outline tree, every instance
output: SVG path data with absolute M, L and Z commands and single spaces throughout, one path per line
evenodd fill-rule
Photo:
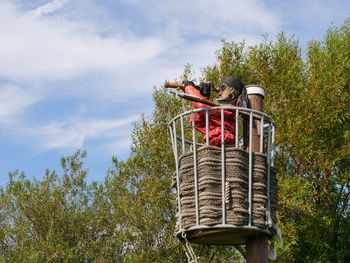
M 218 83 L 227 75 L 236 75 L 246 84 L 260 83 L 266 88 L 265 111 L 275 119 L 278 130 L 276 141 L 277 149 L 277 167 L 279 171 L 280 195 L 279 225 L 284 233 L 284 246 L 279 249 L 279 262 L 346 262 L 349 258 L 349 149 L 350 145 L 349 134 L 350 103 L 349 76 L 349 32 L 350 23 L 348 19 L 341 28 L 329 28 L 324 41 L 310 42 L 304 58 L 297 41 L 281 33 L 275 42 L 266 40 L 257 46 L 246 47 L 244 42 L 240 43 L 223 41 L 223 46 L 217 53 L 217 63 L 204 68 L 200 79 Z M 133 137 L 137 142 L 133 150 L 134 158 L 140 157 L 139 161 L 155 171 L 159 168 L 159 173 L 164 174 L 171 172 L 168 161 L 164 164 L 168 170 L 160 169 L 164 166 L 153 167 L 156 163 L 154 150 L 166 143 L 166 138 L 152 143 L 141 143 L 157 134 L 166 134 L 166 125 L 162 129 L 160 124 L 170 120 L 177 113 L 172 108 L 174 103 L 163 90 L 155 90 L 155 111 L 150 120 L 137 128 L 138 133 L 134 133 Z M 156 177 L 158 173 L 151 172 L 152 177 Z M 170 117 L 166 111 L 172 111 Z M 163 154 L 162 161 L 167 158 Z M 163 122 L 159 121 L 163 115 Z
M 274 43 L 266 41 L 257 46 L 245 48 L 244 43 L 224 42 L 223 48 L 217 52 L 218 63 L 203 70 L 204 78 L 217 83 L 225 75 L 234 74 L 243 80 L 245 84 L 254 83 L 262 84 L 266 89 L 266 112 L 275 119 L 278 131 L 277 136 L 277 167 L 279 171 L 280 188 L 280 208 L 279 212 L 280 224 L 284 234 L 285 244 L 279 251 L 281 262 L 345 262 L 349 260 L 349 184 L 350 140 L 349 136 L 350 124 L 349 62 L 350 20 L 347 20 L 341 28 L 330 28 L 324 40 L 319 42 L 313 41 L 309 43 L 305 60 L 296 40 L 286 38 L 284 34 L 280 34 Z
M 223 41 L 221 49 L 216 52 L 217 62 L 202 69 L 199 79 L 219 84 L 226 75 L 233 75 L 241 79 L 246 85 L 256 83 L 263 85 L 266 92 L 265 111 L 274 118 L 277 126 L 276 151 L 276 163 L 280 188 L 279 197 L 278 225 L 283 231 L 284 245 L 278 248 L 278 262 L 350 262 L 350 191 L 350 62 L 350 20 L 345 20 L 343 27 L 330 27 L 323 41 L 311 41 L 303 54 L 297 41 L 281 33 L 275 41 L 269 41 L 267 36 L 260 45 L 248 46 L 243 42 Z M 48 170 L 42 180 L 30 180 L 18 170 L 10 174 L 9 183 L 0 190 L 0 262 L 187 262 L 179 241 L 174 237 L 175 217 L 175 195 L 171 186 L 175 168 L 167 124 L 174 116 L 191 107 L 187 102 L 177 99 L 162 87 L 154 90 L 153 97 L 155 105 L 152 115 L 137 122 L 131 135 L 132 145 L 130 158 L 124 162 L 113 157 L 113 165 L 104 181 L 100 183 L 86 183 L 87 170 L 83 166 L 84 152 L 77 151 L 74 155 L 62 158 L 61 164 L 63 173 Z M 234 247 L 194 246 L 202 262 L 238 262 L 243 259 Z M 181 78 L 192 80 L 191 66 L 187 65 Z
M 96 238 L 97 234 L 93 228 L 92 208 L 89 202 L 92 188 L 85 183 L 87 171 L 83 169 L 81 159 L 86 154 L 78 151 L 75 155 L 62 159 L 62 167 L 65 173 L 60 177 L 54 172 L 47 171 L 43 179 L 31 181 L 27 179 L 24 174 L 17 171 L 10 174 L 10 180 L 5 189 L 1 189 L 0 194 L 1 227 L 0 232 L 1 241 L 0 252 L 0 262 L 86 262 L 90 256 L 86 254 L 89 243 Z

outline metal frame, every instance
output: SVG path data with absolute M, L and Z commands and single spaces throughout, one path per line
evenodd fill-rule
M 260 152 L 265 154 L 267 158 L 267 196 L 268 200 L 267 209 L 267 221 L 271 222 L 270 213 L 270 170 L 274 163 L 275 124 L 272 118 L 266 114 L 255 110 L 238 107 L 223 106 L 219 107 L 209 107 L 196 109 L 185 112 L 173 118 L 169 123 L 169 127 L 174 154 L 175 161 L 177 188 L 177 197 L 180 228 L 176 235 L 180 235 L 189 231 L 201 229 L 216 229 L 220 228 L 227 229 L 247 229 L 268 234 L 270 234 L 268 227 L 264 228 L 259 228 L 252 225 L 252 198 L 253 174 L 252 159 L 253 154 L 251 145 L 252 141 L 252 134 L 254 119 L 258 119 L 261 123 L 257 126 L 260 136 L 260 141 L 259 146 Z M 221 133 L 222 131 L 221 152 L 222 180 L 222 224 L 210 226 L 200 224 L 199 207 L 198 178 L 197 155 L 197 148 L 204 145 L 196 141 L 196 132 L 194 114 L 197 112 L 205 112 L 206 133 L 205 144 L 209 146 L 209 129 L 210 121 L 209 116 L 211 110 L 220 110 L 221 114 Z M 224 111 L 230 111 L 235 113 L 235 145 L 238 146 L 239 140 L 239 125 L 240 117 L 244 114 L 249 116 L 249 178 L 248 197 L 249 201 L 248 212 L 248 224 L 241 226 L 226 224 L 225 182 L 226 176 L 226 170 L 224 132 Z M 190 151 L 193 151 L 194 167 L 195 199 L 196 219 L 196 225 L 186 229 L 182 227 L 181 212 L 180 188 L 179 168 L 178 141 L 180 141 L 182 155 L 186 153 L 186 144 L 191 144 Z M 192 138 L 186 138 L 185 131 L 185 126 L 184 119 L 189 118 L 190 115 L 192 119 Z M 181 136 L 177 136 L 177 122 L 180 122 L 180 129 Z

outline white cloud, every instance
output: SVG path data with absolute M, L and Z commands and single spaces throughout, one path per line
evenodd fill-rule
M 184 64 L 189 62 L 199 68 L 214 62 L 213 52 L 219 48 L 221 38 L 238 40 L 247 39 L 249 44 L 255 44 L 258 39 L 255 28 L 271 31 L 278 26 L 279 20 L 264 7 L 261 1 L 255 0 L 233 3 L 227 0 L 209 1 L 177 1 L 175 5 L 171 0 L 157 1 L 153 0 L 141 1 L 129 1 L 125 3 L 140 11 L 149 21 L 155 21 L 158 29 L 150 31 L 143 36 L 139 36 L 129 28 L 123 27 L 114 30 L 114 35 L 102 36 L 98 21 L 95 16 L 87 23 L 74 17 L 74 13 L 79 14 L 78 1 L 68 17 L 61 13 L 53 13 L 64 6 L 69 0 L 55 0 L 26 13 L 21 11 L 12 1 L 0 1 L 0 42 L 3 46 L 0 50 L 0 76 L 11 81 L 25 82 L 28 90 L 34 85 L 45 87 L 45 96 L 54 96 L 58 93 L 75 94 L 91 94 L 110 98 L 114 100 L 137 95 L 150 94 L 153 86 L 161 84 L 164 79 L 176 78 L 181 74 Z M 70 80 L 92 74 L 100 74 L 101 80 L 92 86 L 78 86 L 69 89 L 62 86 L 58 89 L 48 84 L 60 80 Z M 96 3 L 89 1 L 89 8 L 98 7 Z M 194 41 L 185 40 L 188 35 L 193 35 Z M 119 18 L 115 17 L 115 21 L 123 22 Z M 49 17 L 44 15 L 52 13 Z
M 163 50 L 163 45 L 161 39 L 154 37 L 127 37 L 122 35 L 107 37 L 101 37 L 95 28 L 89 27 L 82 23 L 66 19 L 60 16 L 40 17 L 35 17 L 19 11 L 9 2 L 5 1 L 0 3 L 0 27 L 0 41 L 1 45 L 0 54 L 0 76 L 11 80 L 32 81 L 59 80 L 72 78 L 83 73 L 105 71 L 113 71 L 148 60 L 160 54 Z M 36 14 L 43 14 L 44 11 L 37 10 Z
M 26 91 L 25 90 L 13 85 L 0 85 L 0 122 L 7 122 L 11 121 L 13 117 L 17 114 L 21 112 L 28 106 L 40 100 L 40 97 Z
M 108 151 L 108 152 L 113 154 L 114 155 L 124 155 L 128 156 L 128 155 L 124 154 L 129 152 L 131 144 L 132 143 L 130 138 L 128 137 L 124 137 L 124 138 L 110 142 L 106 144 L 101 147 L 103 149 L 98 149 L 105 152 Z
M 81 148 L 84 142 L 84 134 L 80 132 L 78 128 L 75 125 L 67 123 L 58 123 L 54 122 L 47 125 L 35 128 L 23 129 L 22 132 L 28 136 L 29 135 L 38 147 L 39 145 L 41 149 L 46 150 L 61 148 L 67 148 L 74 149 Z
M 35 9 L 28 13 L 34 17 L 39 17 L 46 14 L 52 13 L 58 10 L 64 6 L 69 0 L 55 0 L 51 2 L 50 2 Z
M 240 1 L 233 4 L 229 0 L 207 1 L 174 1 L 167 0 L 129 1 L 125 3 L 140 11 L 155 28 L 149 31 L 145 27 L 143 34 L 138 34 L 128 27 L 115 28 L 111 34 L 105 36 L 100 28 L 99 17 L 92 17 L 88 23 L 79 19 L 79 0 L 68 15 L 64 13 L 70 8 L 63 9 L 64 5 L 71 7 L 67 0 L 54 0 L 29 12 L 20 11 L 18 1 L 2 0 L 0 4 L 0 78 L 5 79 L 7 83 L 18 83 L 6 86 L 0 93 L 4 102 L 0 107 L 0 119 L 13 119 L 29 105 L 39 100 L 64 94 L 68 99 L 70 95 L 105 97 L 107 102 L 149 95 L 154 85 L 160 85 L 166 79 L 171 80 L 180 76 L 185 63 L 192 63 L 196 69 L 214 62 L 214 50 L 220 48 L 220 38 L 240 40 L 244 37 L 250 43 L 256 44 L 260 32 L 273 31 L 279 26 L 279 20 L 263 6 L 262 2 L 258 0 Z M 89 141 L 95 139 L 103 139 L 102 144 L 108 141 L 110 145 L 121 145 L 125 148 L 129 141 L 130 123 L 138 118 L 134 116 L 115 119 L 85 120 L 79 119 L 79 111 L 77 118 L 63 122 L 54 120 L 39 127 L 28 124 L 30 120 L 15 124 L 7 127 L 17 135 L 25 137 L 43 150 L 67 148 L 71 149 L 80 148 Z M 83 79 L 92 75 L 98 75 L 99 79 L 80 85 L 79 78 Z M 114 17 L 112 23 L 120 25 L 114 21 L 124 22 L 118 17 Z M 140 105 L 139 113 L 149 110 Z M 89 8 L 97 4 L 89 0 Z M 76 86 L 72 87 L 71 80 L 76 81 Z M 9 106 L 9 98 L 14 98 Z
M 244 39 L 248 45 L 260 43 L 262 33 L 273 34 L 283 29 L 309 40 L 311 34 L 324 34 L 324 29 L 333 20 L 338 21 L 348 14 L 349 1 L 339 0 L 325 2 L 313 0 L 280 1 L 248 0 L 161 0 L 106 0 L 44 0 L 0 0 L 0 121 L 3 140 L 9 139 L 8 144 L 15 149 L 17 140 L 24 143 L 18 150 L 28 147 L 25 152 L 34 152 L 39 149 L 44 152 L 51 149 L 57 149 L 61 152 L 67 149 L 85 148 L 94 155 L 101 153 L 126 153 L 130 143 L 131 122 L 137 120 L 137 116 L 126 117 L 120 115 L 128 110 L 127 100 L 132 100 L 136 97 L 138 108 L 130 110 L 131 114 L 150 111 L 151 92 L 154 85 L 159 86 L 165 79 L 172 80 L 181 76 L 184 64 L 191 63 L 199 74 L 199 68 L 215 62 L 214 51 L 221 47 L 220 39 L 240 41 Z M 103 114 L 107 108 L 113 108 L 115 112 L 115 119 L 107 119 L 104 115 L 99 119 L 84 119 L 84 116 Z M 122 100 L 123 110 L 119 112 L 117 103 L 112 107 L 101 107 L 100 103 L 110 104 Z M 43 2 L 47 3 L 28 12 L 28 7 Z M 83 101 L 87 106 L 76 107 Z M 33 104 L 33 111 L 25 111 Z M 44 118 L 53 118 L 48 122 L 44 122 Z M 34 108 L 39 100 L 43 102 Z M 41 116 L 41 111 L 49 112 Z M 5 144 L 3 152 L 8 150 Z M 144 103 L 139 97 L 144 97 Z M 4 163 L 11 163 L 4 159 Z
M 46 125 L 35 127 L 17 128 L 16 132 L 30 138 L 31 141 L 42 150 L 59 149 L 65 148 L 72 149 L 82 148 L 89 140 L 96 139 L 105 139 L 115 146 L 121 143 L 121 147 L 125 148 L 125 143 L 130 134 L 131 123 L 137 120 L 140 116 L 130 116 L 125 118 L 119 119 L 93 120 L 88 120 L 84 121 L 80 120 L 71 120 L 63 122 L 52 122 Z
M 247 0 L 243 1 L 221 0 L 211 1 L 213 0 L 181 1 L 165 0 L 161 1 L 155 0 L 147 0 L 143 1 L 133 0 L 124 0 L 124 2 L 142 11 L 142 14 L 155 23 L 166 23 L 169 27 L 178 29 L 178 34 L 188 34 L 197 35 L 204 34 L 208 37 L 209 36 L 229 37 L 233 35 L 251 32 L 260 34 L 268 32 L 277 32 L 281 23 L 279 14 L 274 13 L 260 0 Z
M 120 127 L 124 127 L 139 119 L 138 115 L 120 119 L 97 120 L 90 120 L 79 123 L 80 129 L 81 130 L 85 133 L 86 139 L 94 138 L 103 136 L 106 137 L 115 137 L 123 133 L 123 129 L 120 129 Z

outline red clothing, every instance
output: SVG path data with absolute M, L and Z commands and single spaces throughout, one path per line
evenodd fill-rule
M 222 134 L 221 125 L 221 110 L 210 110 L 209 113 L 209 145 L 214 146 L 221 147 L 221 139 L 222 141 L 221 132 Z M 228 111 L 224 111 L 224 141 L 226 146 L 235 146 L 235 113 Z M 194 114 L 195 128 L 205 136 L 203 138 L 206 142 L 206 131 L 205 112 L 201 111 Z M 191 95 L 196 96 L 202 99 L 210 99 L 202 95 L 197 89 L 192 86 L 185 86 L 185 93 Z M 197 102 L 192 102 L 195 108 L 200 108 L 211 107 L 205 104 Z M 224 105 L 233 107 L 236 105 Z M 189 121 L 192 123 L 192 116 Z

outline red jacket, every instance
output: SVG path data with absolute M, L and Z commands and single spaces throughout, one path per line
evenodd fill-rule
M 221 130 L 221 110 L 210 110 L 209 113 L 209 145 L 214 146 L 221 147 Z M 235 146 L 235 113 L 228 111 L 224 111 L 224 141 L 226 146 Z M 206 131 L 205 112 L 201 111 L 194 114 L 195 128 L 205 136 L 203 138 L 206 142 Z M 197 89 L 192 86 L 185 86 L 185 93 L 191 95 L 196 96 L 202 99 L 210 99 L 202 95 Z M 200 108 L 211 107 L 207 105 L 197 102 L 192 102 L 195 108 Z M 233 107 L 236 105 L 224 105 Z M 190 123 L 192 123 L 192 116 L 190 119 Z

